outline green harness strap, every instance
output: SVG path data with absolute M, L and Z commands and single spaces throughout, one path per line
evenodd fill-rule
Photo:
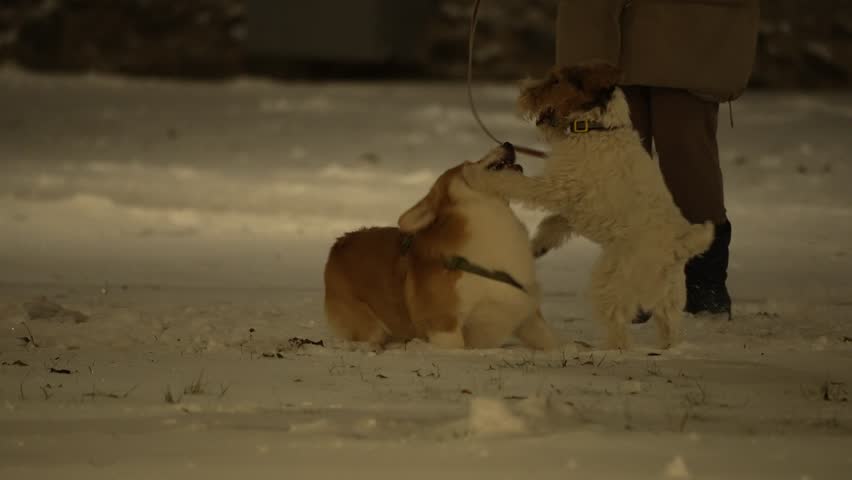
M 526 292 L 525 288 L 509 274 L 503 271 L 491 270 L 471 262 L 465 258 L 460 256 L 453 256 L 444 259 L 444 266 L 449 270 L 457 270 L 472 274 L 510 285 L 522 291 Z M 401 239 L 400 249 L 402 255 L 406 255 L 411 249 L 413 242 L 413 235 L 403 235 Z
M 510 285 L 522 291 L 526 291 L 522 285 L 518 282 L 509 274 L 503 271 L 494 270 L 490 270 L 469 261 L 465 258 L 460 256 L 452 256 L 454 257 L 445 258 L 444 263 L 445 267 L 450 270 L 458 270 L 473 274 Z

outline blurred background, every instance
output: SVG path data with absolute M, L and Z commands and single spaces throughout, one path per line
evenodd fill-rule
M 599 329 L 584 294 L 599 247 L 579 237 L 536 262 L 544 316 L 569 345 L 552 357 L 516 348 L 478 353 L 439 352 L 417 344 L 379 354 L 335 341 L 325 321 L 323 271 L 330 247 L 341 234 L 366 226 L 390 225 L 426 194 L 442 171 L 494 148 L 472 117 L 465 86 L 470 0 L 0 0 L 0 471 L 5 479 L 142 478 L 214 479 L 310 472 L 312 478 L 416 478 L 526 478 L 534 461 L 537 478 L 621 478 L 626 464 L 632 478 L 849 478 L 852 419 L 846 393 L 852 386 L 852 0 L 764 0 L 752 90 L 720 110 L 719 147 L 728 212 L 733 228 L 728 285 L 734 300 L 734 321 L 696 317 L 685 319 L 686 343 L 673 351 L 653 352 L 654 325 L 635 325 L 637 352 L 597 352 Z M 483 0 L 475 53 L 475 100 L 482 119 L 500 140 L 547 149 L 535 128 L 515 113 L 518 79 L 539 75 L 554 63 L 556 0 Z M 518 217 L 532 230 L 544 213 L 517 207 Z M 539 158 L 518 157 L 530 176 L 541 170 Z
M 1 0 L 0 5 L 0 63 L 11 63 L 37 71 L 98 71 L 136 75 L 217 79 L 246 74 L 257 74 L 290 79 L 367 78 L 462 79 L 464 74 L 470 0 L 314 0 L 310 2 L 267 0 Z M 852 83 L 852 2 L 845 0 L 763 0 L 759 49 L 751 86 L 772 89 L 849 88 Z M 483 3 L 476 53 L 476 77 L 483 80 L 511 80 L 540 72 L 550 66 L 554 53 L 555 0 L 502 0 Z
M 471 0 L 0 0 L 0 269 L 0 282 L 111 283 L 319 287 L 328 245 L 342 232 L 366 225 L 389 225 L 422 195 L 445 167 L 481 156 L 492 144 L 472 119 L 464 87 Z M 788 281 L 768 283 L 759 279 L 778 277 L 780 255 L 794 263 L 817 295 L 848 297 L 846 271 L 852 197 L 849 191 L 852 111 L 852 2 L 845 0 L 765 0 L 751 91 L 732 106 L 737 128 L 728 127 L 728 111 L 719 134 L 729 213 L 737 227 L 732 282 L 739 298 L 762 298 L 805 287 Z M 541 74 L 553 64 L 556 0 L 483 0 L 475 52 L 476 101 L 485 122 L 500 139 L 545 149 L 535 131 L 514 113 L 517 79 Z M 579 241 L 540 266 L 544 285 L 560 294 L 570 295 L 582 286 L 594 248 Z M 521 211 L 522 219 L 532 227 L 540 212 Z M 525 157 L 525 167 L 532 175 L 541 164 Z

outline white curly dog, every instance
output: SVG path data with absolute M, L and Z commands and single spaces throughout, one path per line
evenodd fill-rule
M 591 275 L 589 293 L 594 315 L 607 327 L 607 348 L 629 349 L 628 324 L 640 311 L 652 313 L 663 349 L 676 344 L 680 336 L 680 323 L 686 297 L 684 267 L 689 259 L 706 251 L 713 238 L 713 224 L 692 225 L 682 216 L 665 184 L 657 163 L 644 149 L 637 133 L 632 127 L 628 105 L 621 89 L 616 86 L 620 76 L 618 69 L 608 64 L 596 63 L 554 69 L 545 79 L 527 82 L 522 88 L 518 106 L 526 117 L 535 121 L 550 144 L 552 151 L 541 175 L 535 177 L 471 168 L 464 169 L 465 179 L 475 188 L 488 190 L 530 207 L 555 212 L 540 223 L 532 243 L 533 252 L 539 256 L 560 245 L 572 234 L 581 235 L 600 245 L 602 250 Z

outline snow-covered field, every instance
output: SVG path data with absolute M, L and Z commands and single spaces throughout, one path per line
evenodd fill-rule
M 852 159 L 852 94 L 750 93 L 734 106 L 736 129 L 720 126 L 730 212 L 734 228 L 730 285 L 736 302 L 733 322 L 711 317 L 686 318 L 686 342 L 671 352 L 655 350 L 653 324 L 633 328 L 638 348 L 626 353 L 597 350 L 598 330 L 580 296 L 596 247 L 579 240 L 540 261 L 545 316 L 567 342 L 560 352 L 535 354 L 513 344 L 502 350 L 447 352 L 417 343 L 376 355 L 330 339 L 323 317 L 321 273 L 327 249 L 340 232 L 366 224 L 393 224 L 447 166 L 477 157 L 490 146 L 469 117 L 461 84 L 284 84 L 255 80 L 210 84 L 134 81 L 108 77 L 44 77 L 6 68 L 0 76 L 0 478 L 122 478 L 323 478 L 844 479 L 852 473 Z M 513 116 L 513 86 L 495 85 L 476 89 L 486 122 L 502 136 L 519 143 L 535 143 L 534 131 Z M 540 214 L 519 211 L 532 226 Z

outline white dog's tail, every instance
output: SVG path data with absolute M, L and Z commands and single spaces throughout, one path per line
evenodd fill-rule
M 675 251 L 675 255 L 680 259 L 687 261 L 692 258 L 705 252 L 710 246 L 714 237 L 715 227 L 713 223 L 709 221 L 702 224 L 698 224 L 690 225 L 686 231 L 679 239 L 678 245 Z

